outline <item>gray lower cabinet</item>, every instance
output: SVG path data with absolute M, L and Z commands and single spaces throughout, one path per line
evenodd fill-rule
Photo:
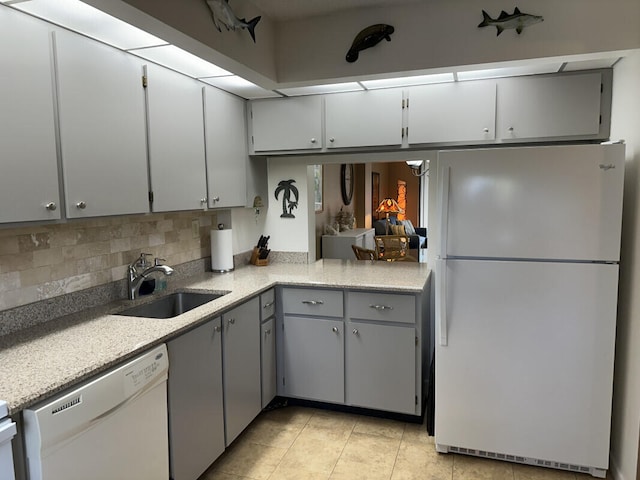
M 336 320 L 313 317 L 309 318 L 285 315 L 283 320 L 284 354 L 284 391 L 287 396 L 337 403 L 344 403 L 344 340 L 343 336 L 344 326 L 342 319 Z
M 220 318 L 217 318 L 168 342 L 169 366 L 168 398 L 169 410 L 170 456 L 170 472 L 172 480 L 195 480 L 206 470 L 225 449 L 222 381 L 222 338 Z
M 260 295 L 261 341 L 261 390 L 262 408 L 266 407 L 276 395 L 277 391 L 276 364 L 276 341 L 275 318 L 275 289 L 270 289 Z
M 416 380 L 415 376 L 416 366 L 416 339 L 415 328 L 373 324 L 361 322 L 350 322 L 346 337 L 346 403 L 350 405 L 408 414 L 415 414 L 417 400 L 416 395 Z
M 256 297 L 222 315 L 223 330 L 223 374 L 225 417 L 225 440 L 227 447 L 238 436 L 261 411 L 261 375 L 259 298 Z

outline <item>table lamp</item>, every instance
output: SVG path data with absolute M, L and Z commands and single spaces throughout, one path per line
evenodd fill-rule
M 386 213 L 386 221 L 385 234 L 388 235 L 389 233 L 389 227 L 390 223 L 389 216 L 390 213 L 404 213 L 404 211 L 393 198 L 384 198 L 380 203 L 377 209 L 376 208 L 376 213 Z

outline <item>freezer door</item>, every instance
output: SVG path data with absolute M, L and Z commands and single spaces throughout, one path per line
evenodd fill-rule
M 618 266 L 596 264 L 454 260 L 448 260 L 443 267 L 446 271 L 446 293 L 437 297 L 446 301 L 446 321 L 436 323 L 436 339 L 441 338 L 441 328 L 447 329 L 447 346 L 436 341 L 436 379 L 435 434 L 436 444 L 607 469 L 611 410 Z
M 619 261 L 624 164 L 624 145 L 574 145 L 439 152 L 439 173 L 441 208 L 440 257 L 455 256 L 489 258 L 548 259 L 562 259 L 612 261 Z

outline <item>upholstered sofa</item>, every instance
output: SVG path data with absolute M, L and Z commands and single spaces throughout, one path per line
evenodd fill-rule
M 375 220 L 372 225 L 375 230 L 375 235 L 377 236 L 389 234 L 390 235 L 399 235 L 406 234 L 409 238 L 409 249 L 427 248 L 427 228 L 413 226 L 411 220 L 399 220 L 395 217 L 390 217 L 389 220 L 390 225 L 387 233 L 386 218 Z M 404 227 L 404 231 L 403 233 L 400 227 Z

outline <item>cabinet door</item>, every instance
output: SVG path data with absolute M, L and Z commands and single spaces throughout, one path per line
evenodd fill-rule
M 220 318 L 217 318 L 167 343 L 169 358 L 169 375 L 168 386 L 171 478 L 175 480 L 196 480 L 225 450 L 222 381 L 222 355 Z
M 261 355 L 262 359 L 261 364 L 262 392 L 262 408 L 266 407 L 269 403 L 276 395 L 276 352 L 275 329 L 275 320 L 272 318 L 261 325 Z
M 226 446 L 230 444 L 259 413 L 261 409 L 261 390 L 259 301 L 257 297 L 223 315 L 224 337 L 223 361 L 224 381 L 225 427 Z
M 245 101 L 235 96 L 209 86 L 204 88 L 205 118 L 205 128 L 209 206 L 213 208 L 243 206 L 247 203 L 246 196 L 248 153 L 247 149 L 246 134 Z
M 122 214 L 143 213 L 149 211 L 147 157 L 144 94 L 142 83 L 142 62 L 136 57 L 80 35 L 58 29 L 55 35 L 58 73 L 60 132 L 67 215 L 72 218 Z
M 284 327 L 283 343 L 284 347 L 283 361 L 284 365 L 284 390 L 288 396 L 299 397 L 307 399 L 337 403 L 344 403 L 344 354 L 343 331 L 344 325 L 341 320 L 334 320 L 285 316 L 283 321 Z
M 203 201 L 206 197 L 204 130 L 203 120 L 202 85 L 197 81 L 168 69 L 149 63 L 146 67 L 148 80 L 147 93 L 148 127 L 149 137 L 149 157 L 151 188 L 153 195 L 152 210 L 156 212 L 179 210 L 193 210 L 205 207 Z
M 326 125 L 326 144 L 328 148 L 368 146 L 398 145 L 402 144 L 402 89 L 386 89 L 361 92 L 353 92 L 327 95 L 325 99 Z
M 54 120 L 54 112 L 49 29 L 45 23 L 8 8 L 0 8 L 0 42 L 4 47 L 0 49 L 0 63 L 2 67 L 0 78 L 0 142 L 2 148 L 2 161 L 0 167 L 0 222 L 13 222 L 57 219 L 61 218 Z
M 478 81 L 429 85 L 410 88 L 408 92 L 408 138 L 409 144 L 431 143 L 474 142 L 493 140 L 495 137 L 496 81 Z
M 346 402 L 351 405 L 409 414 L 416 414 L 416 367 L 416 333 L 414 328 L 351 322 L 347 333 L 346 360 Z
M 315 95 L 313 96 L 277 99 L 255 100 L 251 102 L 252 139 L 255 152 L 264 151 L 318 149 L 322 148 L 322 115 L 321 111 L 322 97 Z
M 503 140 L 514 140 L 538 138 L 587 136 L 593 138 L 598 138 L 600 123 L 601 73 L 596 73 L 555 76 L 538 76 L 502 79 L 498 81 L 498 97 L 497 137 Z

